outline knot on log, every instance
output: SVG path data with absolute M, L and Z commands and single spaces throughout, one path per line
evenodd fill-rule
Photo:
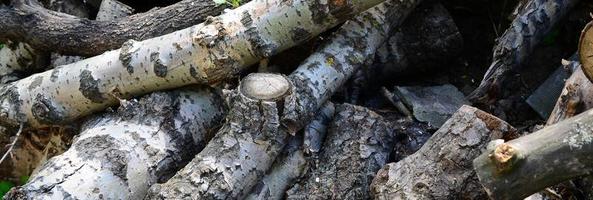
M 496 169 L 498 173 L 502 173 L 511 169 L 513 165 L 514 161 L 517 157 L 517 150 L 512 146 L 506 143 L 501 143 L 503 144 L 498 145 L 491 154 L 489 154 L 490 159 L 492 159 L 496 166 Z

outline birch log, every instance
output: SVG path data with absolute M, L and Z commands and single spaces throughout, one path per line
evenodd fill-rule
M 593 171 L 593 157 L 591 156 L 593 140 L 593 110 L 589 110 L 576 116 L 546 127 L 536 132 L 505 143 L 494 141 L 485 152 L 474 160 L 474 167 L 481 182 L 490 197 L 496 199 L 514 199 L 526 197 L 545 188 L 579 176 L 590 175 Z
M 329 127 L 327 139 L 324 144 L 319 156 L 320 163 L 311 167 L 300 181 L 288 190 L 286 199 L 370 199 L 370 184 L 375 174 L 386 162 L 393 147 L 395 134 L 390 129 L 389 123 L 379 115 L 365 108 L 346 104 L 337 106 L 337 113 L 334 120 Z
M 18 80 L 27 76 L 33 71 L 39 71 L 39 69 L 48 64 L 48 56 L 43 53 L 32 48 L 28 45 L 23 43 L 13 42 L 8 42 L 4 47 L 0 49 L 0 84 L 4 84 Z
M 332 102 L 328 101 L 319 110 L 316 115 L 311 121 L 303 130 L 304 139 L 303 142 L 303 149 L 305 153 L 311 156 L 316 157 L 316 155 L 320 150 L 326 134 L 327 132 L 327 127 L 333 119 L 335 112 L 335 106 Z
M 472 160 L 482 153 L 489 141 L 495 139 L 516 137 L 516 130 L 505 122 L 487 113 L 472 107 L 464 105 L 428 140 L 420 150 L 396 163 L 391 163 L 383 167 L 377 174 L 371 186 L 371 193 L 375 199 L 485 199 L 486 195 L 479 182 L 472 167 Z
M 142 98 L 138 101 L 134 100 L 124 102 L 116 113 L 108 113 L 97 115 L 85 123 L 80 134 L 73 143 L 71 148 L 63 154 L 52 158 L 33 174 L 28 183 L 11 191 L 6 198 L 13 199 L 141 199 L 152 184 L 165 181 L 202 149 L 210 137 L 209 132 L 217 126 L 223 118 L 222 98 L 213 90 L 208 88 L 191 89 L 187 88 L 166 92 L 157 92 Z
M 28 77 L 0 88 L 0 122 L 13 126 L 20 123 L 26 123 L 34 127 L 39 127 L 48 124 L 57 124 L 64 123 L 100 110 L 117 103 L 117 98 L 126 98 L 158 90 L 174 88 L 194 83 L 211 84 L 230 77 L 263 58 L 293 46 L 336 25 L 357 13 L 379 3 L 380 0 L 365 1 L 359 0 L 337 1 L 286 1 L 276 0 L 272 1 L 256 0 L 216 17 L 210 18 L 204 23 L 163 36 L 139 42 L 131 40 L 124 44 L 122 48 L 78 62 Z
M 280 154 L 270 169 L 259 183 L 253 187 L 246 199 L 249 200 L 280 200 L 284 198 L 286 190 L 292 185 L 305 169 L 307 164 L 307 161 L 303 151 L 302 140 L 298 134 L 297 136 L 291 137 L 282 154 Z
M 394 1 L 390 0 L 363 13 L 351 21 L 345 23 L 333 36 L 329 43 L 310 57 L 294 72 L 287 78 L 282 78 L 268 74 L 252 74 L 244 79 L 238 89 L 230 93 L 232 107 L 227 117 L 227 121 L 211 142 L 189 164 L 166 183 L 153 186 L 146 199 L 226 199 L 243 198 L 268 169 L 286 142 L 287 136 L 301 129 L 325 101 L 351 76 L 353 71 L 364 63 L 364 58 L 374 54 L 376 48 L 384 41 L 386 33 L 391 29 L 391 23 L 398 24 L 416 5 L 418 1 Z M 270 97 L 257 93 L 276 94 Z
M 565 85 L 546 124 L 550 125 L 574 116 L 580 113 L 593 107 L 593 85 L 588 79 L 580 67 L 576 67 L 576 70 L 572 74 L 569 79 L 566 80 Z M 569 65 L 579 65 L 579 63 L 572 61 Z
M 561 1 L 553 0 L 530 0 L 516 17 L 513 21 L 510 26 L 499 39 L 493 51 L 493 60 L 478 88 L 476 88 L 468 98 L 473 102 L 485 104 L 492 102 L 500 98 L 502 83 L 513 71 L 517 71 L 526 60 L 535 47 L 540 43 L 547 34 L 572 8 L 579 0 L 565 0 Z

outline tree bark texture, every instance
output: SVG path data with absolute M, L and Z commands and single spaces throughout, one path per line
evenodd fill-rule
M 316 156 L 319 152 L 321 148 L 323 142 L 327 133 L 327 128 L 329 124 L 333 119 L 335 112 L 335 106 L 333 102 L 328 101 L 318 110 L 317 114 L 303 130 L 304 139 L 303 142 L 303 149 L 306 154 L 312 156 Z
M 498 40 L 497 44 L 494 48 L 492 62 L 479 86 L 468 97 L 472 102 L 486 104 L 494 101 L 500 98 L 503 81 L 514 71 L 517 71 L 526 60 L 535 47 L 539 44 L 548 33 L 572 8 L 579 0 L 565 0 L 561 1 L 551 0 L 530 0 L 519 14 L 518 14 L 509 27 Z
M 39 127 L 44 125 L 65 123 L 100 110 L 117 103 L 117 98 L 127 98 L 158 90 L 174 88 L 194 83 L 205 84 L 212 84 L 228 78 L 264 58 L 291 47 L 328 29 L 357 13 L 379 3 L 381 0 L 363 1 L 359 0 L 337 1 L 270 1 L 256 0 L 217 17 L 211 18 L 204 23 L 163 36 L 139 42 L 131 40 L 125 43 L 121 49 L 108 52 L 98 56 L 31 76 L 0 88 L 0 122 L 13 126 L 20 123 L 26 123 L 34 127 Z
M 343 104 L 336 107 L 337 113 L 328 130 L 328 134 L 319 156 L 320 163 L 316 165 L 311 164 L 304 177 L 287 191 L 286 199 L 370 199 L 370 184 L 377 171 L 386 163 L 390 153 L 393 148 L 394 134 L 390 128 L 389 123 L 379 115 L 365 108 L 348 104 Z
M 178 30 L 187 28 L 203 22 L 207 16 L 217 16 L 226 8 L 226 4 L 218 4 L 210 0 L 184 0 L 169 6 L 134 15 L 120 20 L 101 21 L 75 17 L 43 8 L 36 0 L 16 0 L 19 2 L 11 8 L 5 6 L 0 8 L 0 18 L 4 19 L 0 23 L 0 38 L 4 40 L 8 39 L 27 43 L 37 49 L 56 51 L 66 54 L 92 56 L 114 49 L 120 48 L 123 43 L 130 39 L 143 40 L 171 33 Z
M 398 162 L 385 165 L 377 174 L 371 186 L 371 193 L 375 199 L 485 199 L 486 195 L 479 182 L 472 167 L 472 160 L 482 153 L 488 143 L 494 139 L 516 137 L 516 130 L 505 122 L 487 113 L 472 107 L 464 105 L 432 136 L 420 150 Z
M 33 71 L 38 71 L 46 65 L 50 63 L 47 62 L 48 56 L 43 53 L 32 48 L 28 45 L 23 43 L 13 42 L 8 42 L 4 47 L 0 49 L 0 84 L 4 84 L 18 80 L 27 76 Z
M 194 87 L 165 92 L 157 92 L 137 100 L 125 101 L 117 112 L 100 114 L 86 121 L 79 136 L 74 141 L 71 148 L 63 154 L 51 159 L 32 175 L 28 183 L 11 191 L 6 198 L 13 199 L 141 199 L 152 184 L 165 181 L 169 178 L 203 148 L 211 136 L 211 132 L 222 121 L 224 112 L 221 97 L 213 89 L 195 86 Z
M 585 75 L 580 67 L 577 67 L 575 72 L 573 72 L 569 79 L 566 80 L 565 85 L 546 124 L 549 125 L 554 124 L 565 119 L 567 119 L 593 107 L 593 85 Z M 579 65 L 579 63 L 573 61 L 570 65 Z
M 257 90 L 244 90 L 242 86 L 231 93 L 232 107 L 225 124 L 204 150 L 198 154 L 195 159 L 165 184 L 153 186 L 147 198 L 168 199 L 178 198 L 195 199 L 213 199 L 242 198 L 268 169 L 286 142 L 286 137 L 296 132 L 306 125 L 311 117 L 335 90 L 347 80 L 355 69 L 364 63 L 365 56 L 374 54 L 375 50 L 384 39 L 391 26 L 390 22 L 397 24 L 419 3 L 414 1 L 388 1 L 369 10 L 343 25 L 333 36 L 329 43 L 310 57 L 286 79 L 290 82 L 289 92 L 275 100 L 258 97 L 249 91 L 279 90 L 281 85 L 274 85 L 273 82 L 281 83 L 281 81 L 264 81 L 264 78 L 251 80 L 246 77 L 241 84 L 259 85 Z
M 301 174 L 305 169 L 308 162 L 303 152 L 302 139 L 300 135 L 296 135 L 291 138 L 283 151 L 276 159 L 270 169 L 259 183 L 253 187 L 246 199 L 249 200 L 280 200 L 284 198 L 285 192 L 301 175 Z
M 593 156 L 591 156 L 593 140 L 593 109 L 576 116 L 546 127 L 536 132 L 507 142 L 499 141 L 494 141 L 485 152 L 474 160 L 474 167 L 481 182 L 490 197 L 496 199 L 513 199 L 524 198 L 545 188 L 579 176 L 590 175 L 592 171 Z

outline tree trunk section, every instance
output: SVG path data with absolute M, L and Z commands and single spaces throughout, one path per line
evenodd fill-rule
M 222 100 L 216 92 L 208 88 L 191 89 L 187 88 L 174 91 L 154 93 L 138 100 L 125 101 L 116 113 L 106 113 L 93 117 L 84 124 L 81 132 L 67 152 L 51 159 L 32 175 L 28 183 L 13 190 L 7 195 L 6 199 L 142 199 L 152 184 L 165 181 L 169 178 L 203 148 L 210 137 L 210 133 L 220 122 L 223 118 Z
M 464 105 L 432 136 L 420 150 L 396 163 L 391 163 L 383 167 L 377 174 L 371 186 L 371 193 L 375 199 L 485 199 L 486 195 L 479 182 L 472 167 L 472 160 L 482 153 L 490 141 L 495 139 L 516 137 L 516 130 L 505 122 L 487 113 L 472 107 Z

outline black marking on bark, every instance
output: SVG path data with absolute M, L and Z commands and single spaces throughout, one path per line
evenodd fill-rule
M 168 71 L 168 67 L 162 63 L 161 59 L 159 57 L 159 52 L 152 52 L 150 56 L 151 62 L 155 63 L 154 64 L 154 69 L 153 69 L 156 76 L 160 77 L 164 77 L 166 76 Z
M 116 176 L 120 178 L 123 182 L 127 184 L 127 164 L 128 160 L 127 155 L 130 153 L 125 151 L 120 150 L 121 146 L 117 143 L 115 139 L 110 136 L 106 135 L 98 135 L 98 136 L 86 138 L 79 141 L 74 147 L 79 152 L 79 157 L 85 160 L 98 159 L 107 159 L 101 162 L 102 167 L 106 168 Z
M 41 94 L 37 94 L 32 105 L 31 110 L 32 114 L 36 120 L 42 123 L 51 124 L 58 124 L 64 121 L 65 115 L 64 110 L 57 105 L 56 105 L 49 99 L 45 96 Z
M 0 121 L 9 122 L 7 125 L 14 126 L 18 125 L 18 123 L 27 121 L 26 115 L 21 112 L 20 108 L 23 102 L 20 98 L 20 94 L 19 94 L 17 89 L 14 85 L 14 83 L 12 83 L 0 88 L 0 96 L 2 99 L 7 98 L 8 108 L 0 107 L 0 118 L 4 119 Z M 15 119 L 11 119 L 7 114 L 15 111 Z
M 86 98 L 90 100 L 94 103 L 101 103 L 106 99 L 100 91 L 99 89 L 99 85 L 100 79 L 94 79 L 91 73 L 92 72 L 88 70 L 84 70 L 80 75 L 80 85 L 79 90 Z
M 321 1 L 310 1 L 309 10 L 311 11 L 312 15 L 311 17 L 314 23 L 318 24 L 322 24 L 327 20 L 328 16 L 328 7 L 327 3 L 325 4 L 321 3 Z
M 198 74 L 196 70 L 192 65 L 189 70 L 190 71 L 190 75 L 196 79 L 199 79 Z
M 58 79 L 58 75 L 62 66 L 58 66 L 60 67 L 56 67 L 55 70 L 54 68 L 50 76 L 50 81 L 53 82 L 54 82 Z
M 275 54 L 276 49 L 275 45 L 267 44 L 263 39 L 255 26 L 253 26 L 253 20 L 251 16 L 247 10 L 242 13 L 241 24 L 246 27 L 245 33 L 249 42 L 253 49 L 254 56 L 261 58 L 268 57 Z
M 133 46 L 136 41 L 132 40 L 128 40 L 123 44 L 122 45 L 119 56 L 119 60 L 121 61 L 123 65 L 130 74 L 134 72 L 134 67 L 131 65 L 132 55 L 134 52 L 135 51 L 130 51 L 133 47 Z
M 32 90 L 38 87 L 42 84 L 43 80 L 43 76 L 39 75 L 37 75 L 28 87 L 28 90 Z
M 312 37 L 312 34 L 308 31 L 302 28 L 298 27 L 296 28 L 294 28 L 291 32 L 291 39 L 294 41 L 298 41 L 298 42 L 306 40 Z

